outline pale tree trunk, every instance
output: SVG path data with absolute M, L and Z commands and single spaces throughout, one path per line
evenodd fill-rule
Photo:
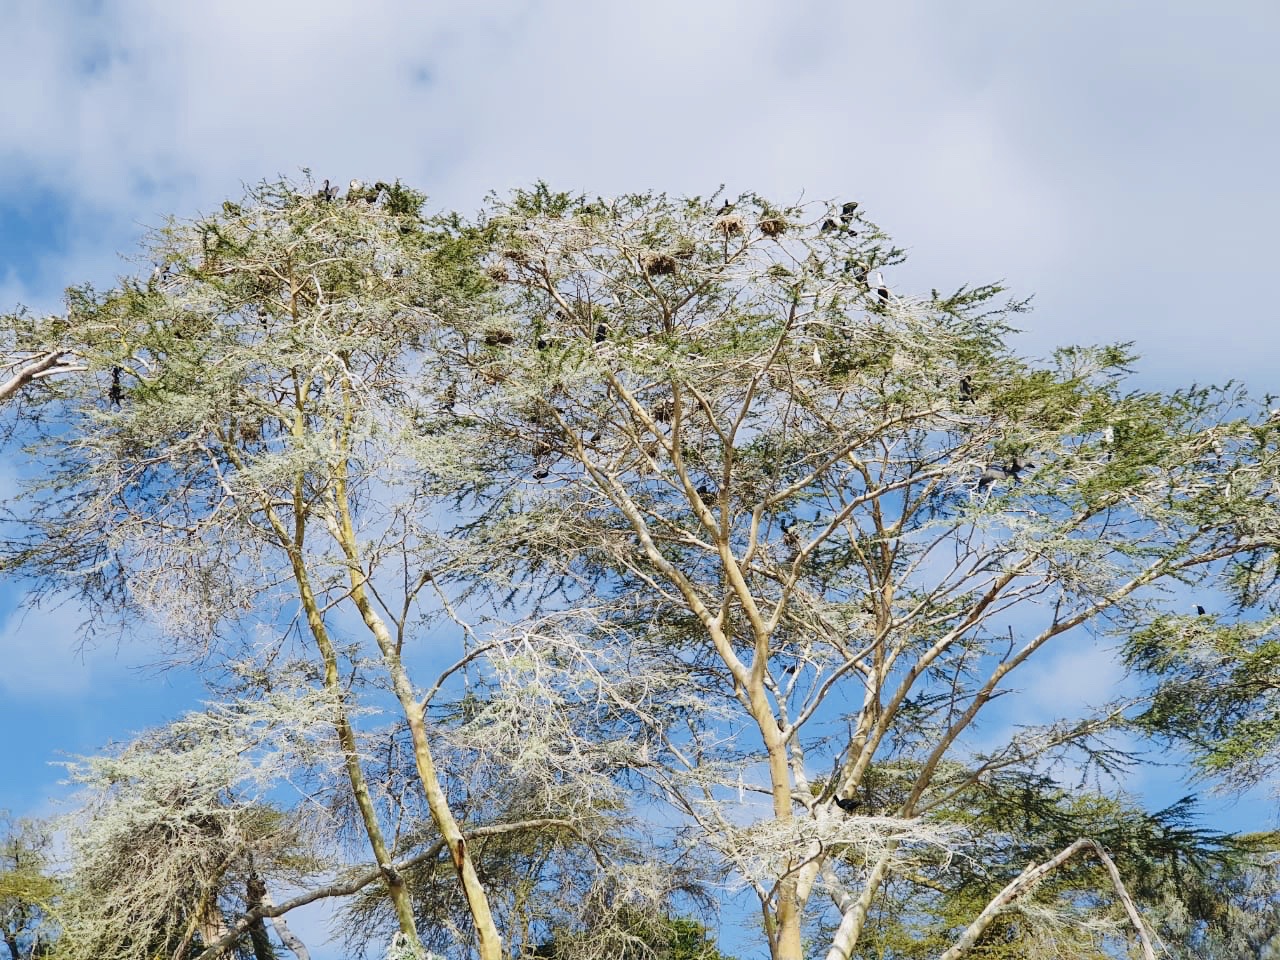
M 274 928 L 277 935 L 286 948 L 292 952 L 298 960 L 311 960 L 309 952 L 304 943 L 291 930 L 283 916 L 271 918 L 270 922 Z M 264 887 L 261 897 L 261 904 L 268 909 L 274 908 L 274 904 L 268 892 Z
M 502 941 L 461 829 L 453 815 L 436 771 L 423 717 L 424 705 L 418 702 L 391 632 L 370 601 L 347 497 L 345 461 L 340 461 L 334 481 L 335 519 L 333 532 L 347 558 L 352 598 L 364 622 L 376 640 L 410 730 L 417 771 L 425 793 L 431 815 L 447 846 L 464 892 L 477 937 L 477 950 L 480 960 L 504 960 Z
M 295 528 L 292 537 L 269 503 L 263 504 L 265 514 L 282 547 L 287 551 L 307 622 L 324 664 L 324 685 L 334 704 L 336 730 L 344 757 L 344 764 L 364 829 L 394 908 L 400 929 L 414 945 L 420 946 L 408 891 L 401 876 L 392 865 L 392 859 L 378 822 L 376 810 L 359 760 L 356 736 L 345 710 L 345 697 L 339 672 L 337 654 L 324 622 L 320 604 L 312 589 L 302 553 L 305 523 L 300 491 L 295 491 Z

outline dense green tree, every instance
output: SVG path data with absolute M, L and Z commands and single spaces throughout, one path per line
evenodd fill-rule
M 61 887 L 52 874 L 50 859 L 52 840 L 49 825 L 26 819 L 16 820 L 0 811 L 0 935 L 12 960 L 27 960 L 44 955 L 55 936 L 56 926 L 53 921 L 55 902 Z

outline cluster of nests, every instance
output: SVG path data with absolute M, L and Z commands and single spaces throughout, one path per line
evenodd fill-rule
M 642 252 L 639 259 L 642 272 L 649 277 L 667 275 L 675 272 L 678 262 L 692 257 L 696 250 L 690 241 L 684 241 L 671 251 L 651 249 Z M 748 224 L 746 218 L 735 212 L 734 204 L 726 200 L 717 213 L 712 228 L 726 238 L 746 233 Z M 775 213 L 767 213 L 757 223 L 758 230 L 767 238 L 775 238 L 785 233 L 790 225 L 785 218 Z M 839 228 L 849 233 L 859 204 L 855 201 L 843 203 L 839 217 Z M 501 252 L 502 259 L 520 265 L 527 265 L 530 261 L 529 253 L 511 246 Z M 511 278 L 505 263 L 497 263 L 488 267 L 485 272 L 493 281 L 504 282 Z M 821 233 L 836 229 L 837 220 L 829 218 L 822 223 Z

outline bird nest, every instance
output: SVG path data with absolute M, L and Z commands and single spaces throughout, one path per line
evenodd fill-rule
M 742 217 L 736 214 L 727 214 L 716 218 L 713 225 L 714 229 L 721 232 L 727 236 L 741 234 L 745 231 L 745 222 Z
M 656 276 L 670 274 L 676 270 L 676 260 L 674 256 L 665 252 L 657 251 L 645 251 L 640 258 L 641 267 L 647 276 Z
M 514 341 L 514 334 L 508 329 L 496 327 L 492 327 L 485 330 L 483 334 L 483 342 L 488 346 L 503 346 L 512 344 Z
M 787 222 L 783 218 L 775 216 L 771 216 L 760 220 L 758 225 L 761 232 L 764 236 L 772 238 L 782 234 L 787 228 Z
M 509 280 L 510 276 L 508 271 L 504 264 L 499 263 L 488 266 L 485 271 L 488 277 L 494 281 L 501 282 Z

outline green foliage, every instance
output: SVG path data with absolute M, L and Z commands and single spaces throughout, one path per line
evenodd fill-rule
M 553 955 L 715 957 L 695 925 L 675 919 L 706 877 L 739 879 L 758 895 L 771 948 L 795 960 L 802 930 L 821 927 L 828 892 L 847 913 L 868 884 L 877 909 L 854 948 L 867 958 L 941 950 L 1014 875 L 1084 834 L 1109 846 L 1145 906 L 1177 903 L 1184 942 L 1225 927 L 1224 890 L 1258 865 L 1223 836 L 1197 828 L 1186 803 L 1148 814 L 1116 799 L 1067 795 L 1033 773 L 1064 755 L 1105 771 L 1130 759 L 1098 742 L 1122 723 L 1126 702 L 1016 730 L 985 754 L 970 739 L 979 717 L 1039 651 L 1089 629 L 1127 641 L 1131 663 L 1165 682 L 1141 723 L 1198 745 L 1205 769 L 1259 772 L 1275 757 L 1274 693 L 1280 431 L 1235 387 L 1166 393 L 1129 390 L 1130 346 L 1065 347 L 1043 362 L 1014 355 L 1006 337 L 1027 304 L 986 283 L 924 298 L 877 285 L 905 253 L 869 220 L 755 197 L 581 196 L 540 185 L 491 202 L 482 216 L 425 215 L 423 195 L 394 183 L 331 199 L 270 182 L 205 218 L 167 224 L 149 239 L 150 279 L 69 291 L 67 318 L 9 317 L 7 348 L 74 356 L 80 375 L 29 387 L 12 409 L 39 464 L 0 557 L 48 592 L 75 590 L 95 623 L 156 626 L 179 654 L 217 664 L 248 655 L 247 686 L 277 691 L 298 634 L 315 642 L 293 704 L 324 704 L 342 749 L 318 752 L 347 777 L 330 802 L 363 830 L 377 859 L 402 857 L 407 893 L 389 867 L 350 902 L 354 942 L 385 940 L 390 893 L 403 931 L 409 907 L 456 954 L 476 904 L 456 884 L 462 861 L 472 865 L 513 945 L 543 944 Z M 281 839 L 272 866 L 287 872 L 296 820 L 251 792 L 267 748 L 234 722 L 215 734 L 183 728 L 88 765 L 102 817 L 82 831 L 67 915 L 82 954 L 125 956 L 189 947 L 219 911 L 242 912 L 250 852 Z M 1074 862 L 984 932 L 987 956 L 1031 955 L 1055 943 L 1088 957 L 1113 949 L 1120 912 L 1098 867 Z M 1244 614 L 1232 623 L 1171 615 L 1169 595 L 1228 588 Z M 390 688 L 411 728 L 352 733 L 349 718 Z M 156 858 L 169 893 L 121 888 L 109 870 L 137 855 Z M 115 942 L 97 904 L 124 892 L 131 934 Z M 628 818 L 638 812 L 667 833 L 650 844 Z M 470 833 L 465 845 L 436 846 L 451 821 Z
M 654 919 L 637 919 L 631 928 L 625 932 L 625 943 L 618 952 L 609 955 L 619 960 L 734 960 L 714 947 L 714 939 L 705 926 L 693 919 L 682 917 L 665 917 Z M 575 960 L 583 955 L 581 947 L 574 936 L 564 936 L 538 946 L 529 956 L 541 960 Z
M 30 820 L 16 820 L 0 810 L 0 937 L 15 956 L 36 956 L 41 954 L 57 935 L 56 913 L 62 885 L 52 873 L 51 853 L 52 833 L 50 825 Z

